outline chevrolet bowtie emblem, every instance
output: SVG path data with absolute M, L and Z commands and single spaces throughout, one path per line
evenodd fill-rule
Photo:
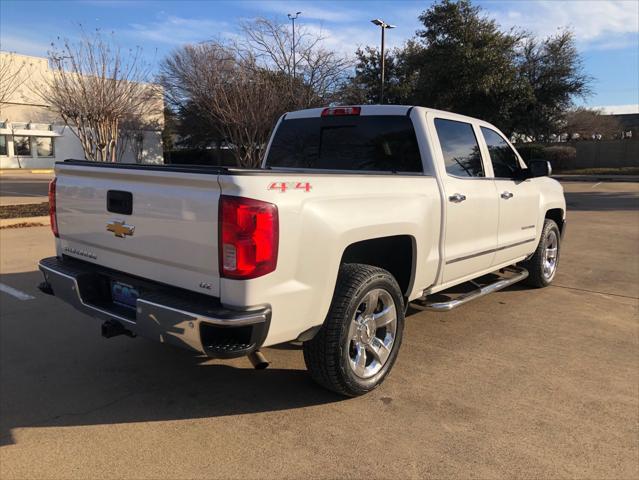
M 119 221 L 113 221 L 108 223 L 106 227 L 107 231 L 113 232 L 116 237 L 124 238 L 126 236 L 132 236 L 134 233 L 135 226 L 129 225 Z

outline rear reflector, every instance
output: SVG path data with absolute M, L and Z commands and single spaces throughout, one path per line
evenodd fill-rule
M 56 187 L 57 177 L 54 177 L 49 184 L 48 194 L 49 206 L 49 211 L 50 223 L 51 229 L 55 237 L 59 237 L 59 233 L 58 229 L 56 209 Z
M 275 270 L 277 262 L 279 234 L 278 215 L 277 207 L 273 204 L 248 198 L 221 195 L 220 199 L 219 216 L 219 268 L 221 277 L 237 279 L 251 279 L 267 274 Z
M 361 107 L 331 107 L 323 109 L 321 115 L 322 117 L 331 116 L 351 116 L 360 115 L 361 111 Z

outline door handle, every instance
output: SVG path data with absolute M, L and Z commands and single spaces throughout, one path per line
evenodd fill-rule
M 465 199 L 466 201 L 466 196 L 462 194 L 456 193 L 453 195 L 449 196 L 449 201 L 456 203 L 459 203 L 464 201 Z
M 506 191 L 502 193 L 501 194 L 501 198 L 506 199 L 506 200 L 511 198 L 515 195 L 513 193 Z

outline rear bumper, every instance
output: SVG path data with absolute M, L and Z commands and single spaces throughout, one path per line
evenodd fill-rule
M 82 312 L 105 321 L 116 321 L 133 334 L 199 352 L 215 358 L 232 358 L 246 355 L 258 349 L 266 337 L 270 323 L 271 313 L 270 307 L 263 307 L 250 310 L 233 310 L 223 307 L 216 298 L 136 278 L 86 262 L 67 258 L 50 257 L 40 260 L 39 267 L 54 295 Z M 124 306 L 113 302 L 111 296 L 111 283 L 114 279 L 132 286 L 139 292 L 135 308 Z

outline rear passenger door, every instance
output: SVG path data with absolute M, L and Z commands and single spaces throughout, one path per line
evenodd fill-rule
M 499 221 L 497 250 L 493 262 L 494 266 L 516 260 L 533 252 L 535 248 L 536 232 L 542 227 L 538 225 L 539 219 L 540 192 L 534 179 L 516 180 L 524 167 L 516 152 L 501 134 L 494 129 L 482 125 L 481 130 L 486 149 L 486 153 L 491 163 L 499 204 Z
M 483 161 L 478 139 L 479 132 L 473 124 L 448 118 L 434 118 L 434 126 L 438 139 L 440 156 L 437 166 L 444 190 L 444 204 L 446 219 L 444 229 L 443 276 L 441 282 L 446 283 L 470 276 L 489 268 L 492 264 L 497 242 L 498 214 L 498 197 L 493 180 L 486 177 L 486 166 Z

